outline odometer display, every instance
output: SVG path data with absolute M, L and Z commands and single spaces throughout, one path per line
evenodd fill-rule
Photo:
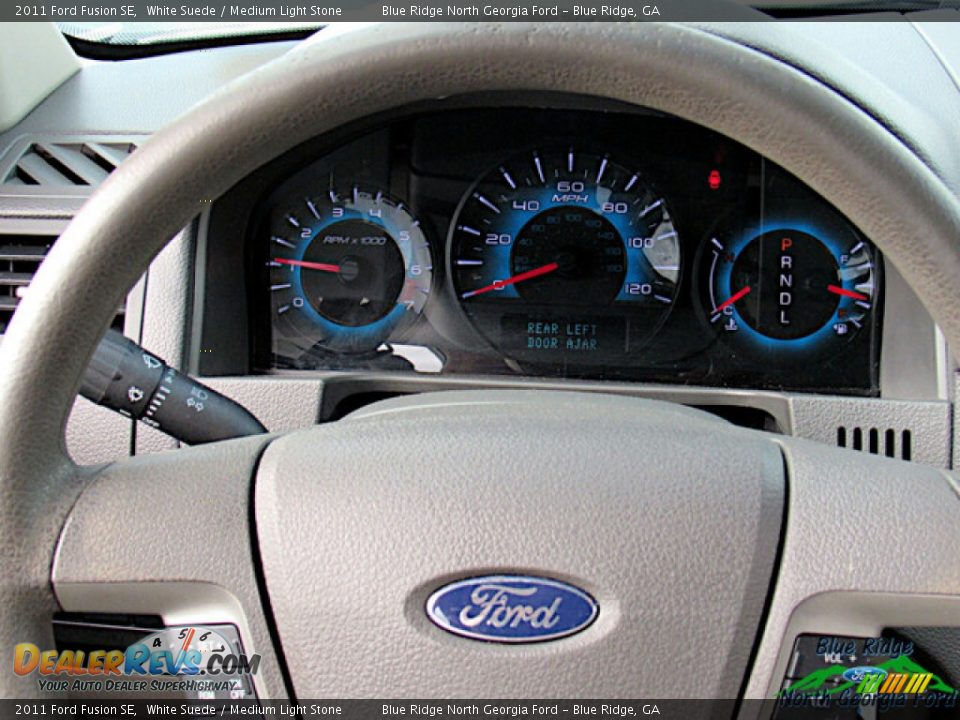
M 480 179 L 468 192 L 452 224 L 448 263 L 455 292 L 465 313 L 481 334 L 504 355 L 524 362 L 572 365 L 609 363 L 628 364 L 631 353 L 646 343 L 668 314 L 677 294 L 681 260 L 679 238 L 666 202 L 641 174 L 601 153 L 581 153 L 570 147 L 531 151 L 509 159 Z

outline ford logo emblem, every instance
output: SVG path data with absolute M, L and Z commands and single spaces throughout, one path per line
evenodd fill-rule
M 883 669 L 871 666 L 860 666 L 847 669 L 842 673 L 842 677 L 847 681 L 859 683 L 869 675 L 879 675 L 882 677 L 886 677 L 888 673 Z
M 478 640 L 507 643 L 530 643 L 556 639 L 572 635 L 585 629 L 597 616 L 599 608 L 595 600 L 586 592 L 569 584 L 546 578 L 516 575 L 498 575 L 464 579 L 445 586 L 434 592 L 427 601 L 426 610 L 428 617 L 441 628 L 456 635 Z

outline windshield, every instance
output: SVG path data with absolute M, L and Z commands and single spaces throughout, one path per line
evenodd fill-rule
M 56 24 L 81 53 L 97 55 L 101 52 L 98 48 L 104 48 L 109 56 L 119 57 L 167 52 L 194 47 L 250 42 L 262 39 L 275 39 L 305 36 L 327 24 L 320 22 L 298 22 L 291 20 L 269 22 L 234 21 L 226 22 L 61 22 Z M 751 6 L 771 16 L 781 18 L 803 17 L 887 11 L 903 12 L 948 6 L 953 0 L 734 0 L 740 3 Z M 366 11 L 373 15 L 365 20 L 384 20 L 387 16 L 378 16 L 372 6 Z
M 252 36 L 277 35 L 308 32 L 322 27 L 322 23 L 292 22 L 104 22 L 77 23 L 63 22 L 57 24 L 63 33 L 71 38 L 88 43 L 119 46 L 137 46 L 195 42 L 209 40 L 241 39 Z

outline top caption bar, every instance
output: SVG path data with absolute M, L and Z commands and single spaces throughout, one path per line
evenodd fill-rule
M 261 22 L 302 24 L 306 23 L 398 21 L 464 21 L 468 22 L 515 21 L 657 22 L 662 21 L 736 21 L 774 19 L 730 0 L 628 0 L 560 2 L 519 0 L 515 2 L 438 2 L 431 0 L 412 2 L 369 2 L 365 0 L 340 0 L 336 2 L 273 0 L 227 3 L 204 0 L 181 0 L 174 2 L 159 0 L 59 0 L 55 2 L 26 2 L 0 5 L 0 21 L 123 22 Z M 904 17 L 895 13 L 877 14 L 875 19 L 896 20 Z M 856 19 L 863 20 L 865 15 L 854 15 Z

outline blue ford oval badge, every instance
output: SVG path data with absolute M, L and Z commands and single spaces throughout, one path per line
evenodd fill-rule
M 447 585 L 434 592 L 427 601 L 426 611 L 431 620 L 444 630 L 470 639 L 508 643 L 527 643 L 545 641 L 572 635 L 585 629 L 597 616 L 599 608 L 595 600 L 587 593 L 572 585 L 551 579 L 516 575 L 500 575 L 470 578 Z
M 845 680 L 858 683 L 862 681 L 869 675 L 880 675 L 881 679 L 887 676 L 887 671 L 881 668 L 872 666 L 859 666 L 850 668 L 843 672 L 842 676 Z

